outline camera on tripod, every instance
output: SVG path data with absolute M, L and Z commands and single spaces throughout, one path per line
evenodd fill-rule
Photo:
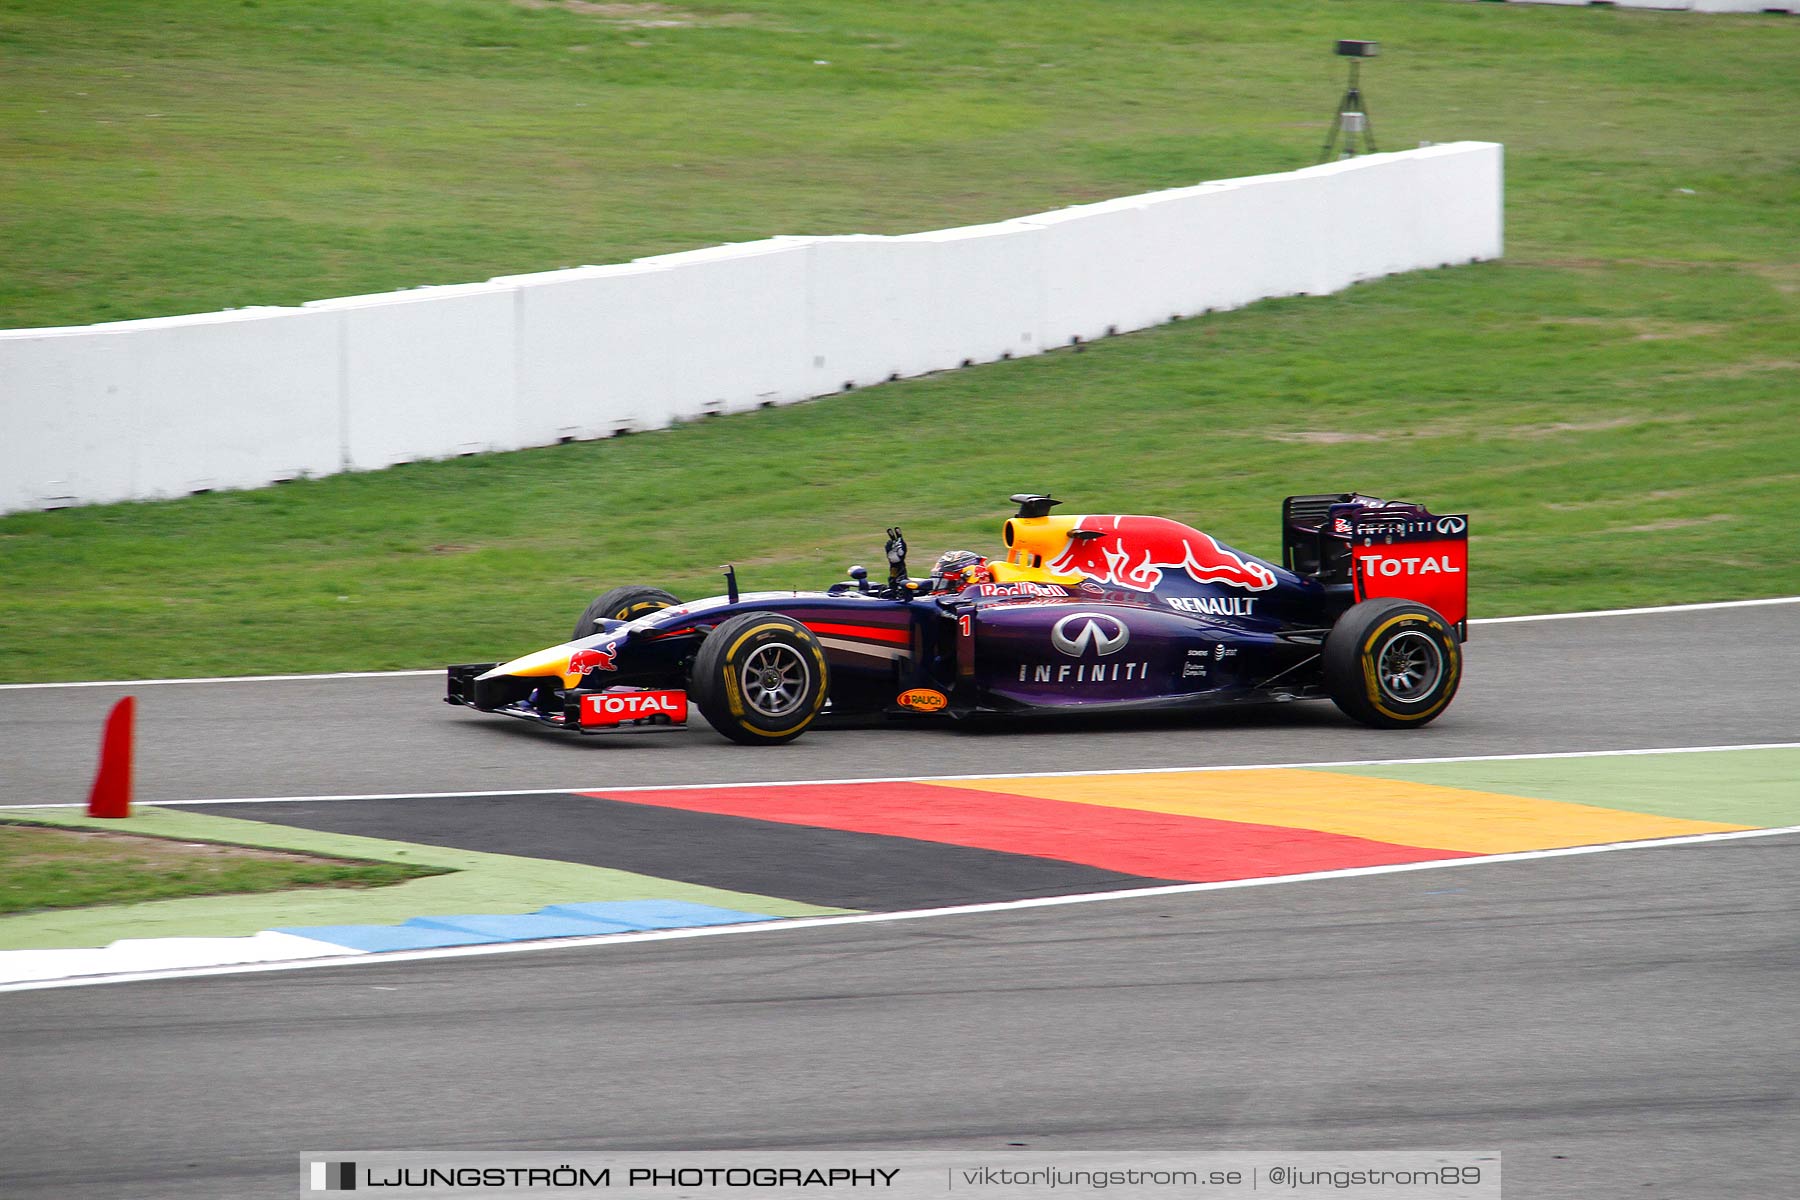
M 1336 156 L 1343 159 L 1356 156 L 1358 137 L 1362 139 L 1366 153 L 1376 153 L 1371 124 L 1359 85 L 1359 69 L 1361 61 L 1379 55 L 1379 43 L 1372 41 L 1341 39 L 1336 42 L 1335 53 L 1350 60 L 1348 87 L 1335 112 L 1320 158 L 1320 162 L 1331 161 L 1341 133 L 1343 138 L 1342 149 Z

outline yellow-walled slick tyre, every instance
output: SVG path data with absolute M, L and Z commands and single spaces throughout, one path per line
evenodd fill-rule
M 1441 615 L 1422 603 L 1393 598 L 1367 600 L 1350 608 L 1333 626 L 1323 649 L 1323 674 L 1328 693 L 1342 711 L 1359 722 L 1377 728 L 1404 728 L 1424 725 L 1439 716 L 1452 700 L 1460 681 L 1463 660 L 1455 631 Z
M 811 631 L 795 619 L 775 613 L 754 612 L 739 615 L 721 624 L 707 636 L 693 662 L 689 681 L 692 697 L 706 719 L 723 736 L 746 745 L 773 745 L 791 741 L 802 733 L 823 708 L 829 680 L 824 651 Z
M 625 586 L 614 588 L 602 594 L 589 604 L 577 621 L 571 641 L 597 633 L 596 620 L 603 619 L 630 621 L 672 606 L 680 602 L 673 594 L 658 588 L 643 586 Z

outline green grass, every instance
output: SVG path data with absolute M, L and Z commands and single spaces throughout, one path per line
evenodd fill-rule
M 444 868 L 387 862 L 358 862 L 234 846 L 0 823 L 0 915 L 194 897 L 275 892 L 307 887 L 370 888 L 443 873 Z
M 1800 20 L 1435 2 L 1086 3 L 681 5 L 691 25 L 645 29 L 503 0 L 136 5 L 17 3 L 0 12 L 0 322 L 23 326 L 267 303 L 623 258 L 781 232 L 897 232 L 988 220 L 1085 200 L 1310 162 L 1343 81 L 1329 40 L 1352 35 L 1385 43 L 1363 77 L 1382 146 L 1482 137 L 1507 143 L 1507 261 L 1384 281 L 1324 299 L 1276 301 L 1067 351 L 644 436 L 285 485 L 264 491 L 0 518 L 0 679 L 425 666 L 506 655 L 561 636 L 593 593 L 624 581 L 716 592 L 715 564 L 734 559 L 747 586 L 813 586 L 879 554 L 881 527 L 901 522 L 922 558 L 953 542 L 993 548 L 1008 491 L 1054 489 L 1074 510 L 1156 512 L 1185 518 L 1247 551 L 1274 554 L 1283 494 L 1353 487 L 1473 512 L 1476 615 L 1800 593 L 1790 516 L 1800 495 L 1800 162 L 1789 152 L 1800 99 Z
M 1588 257 L 1666 254 L 1704 263 L 1793 254 L 1791 116 L 1800 100 L 1800 31 L 1791 19 L 1632 12 L 1556 12 L 1429 0 L 1198 2 L 1194 0 L 984 0 L 980 3 L 768 0 L 676 4 L 689 24 L 656 29 L 516 0 L 193 0 L 169 7 L 128 0 L 13 0 L 0 11 L 0 326 L 48 325 L 275 303 L 620 259 L 778 233 L 904 232 L 991 220 L 1098 198 L 1310 163 L 1343 80 L 1329 42 L 1347 32 L 1384 41 L 1364 80 L 1382 146 L 1483 137 L 1509 144 L 1515 250 Z
M 112 903 L 75 912 L 60 910 L 0 916 L 0 949 L 41 949 L 106 945 L 121 938 L 192 937 L 241 937 L 286 925 L 398 924 L 418 915 L 466 913 L 523 914 L 557 903 L 669 899 L 773 916 L 817 916 L 852 911 L 714 888 L 589 865 L 384 840 L 204 814 L 188 809 L 139 805 L 127 819 L 88 818 L 79 808 L 0 809 L 0 821 L 185 843 L 219 843 L 299 854 L 417 867 L 415 878 L 378 888 L 321 887 L 227 896 L 193 896 L 148 903 Z

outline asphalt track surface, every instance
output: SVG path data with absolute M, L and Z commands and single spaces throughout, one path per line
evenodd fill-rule
M 290 1195 L 298 1153 L 368 1149 L 547 1151 L 684 1148 L 1503 1149 L 1507 1197 L 1790 1200 L 1800 1172 L 1796 989 L 1800 837 L 1779 837 L 1005 913 L 617 947 L 12 994 L 0 998 L 8 1096 L 0 1195 L 155 1198 Z
M 1800 603 L 1768 606 L 1477 626 L 1468 645 L 1464 684 L 1448 713 L 1423 730 L 1375 731 L 1352 723 L 1327 702 L 1307 702 L 1161 719 L 1084 723 L 1076 737 L 1066 721 L 981 728 L 922 722 L 871 728 L 814 730 L 788 746 L 745 748 L 725 741 L 695 716 L 692 729 L 667 734 L 583 737 L 440 704 L 441 679 L 419 676 L 0 691 L 0 803 L 85 801 L 105 715 L 118 695 L 138 696 L 137 797 L 140 801 L 250 797 L 592 789 L 610 787 L 1281 763 L 1800 741 Z
M 996 913 L 665 942 L 0 995 L 1 1196 L 120 1197 L 290 1195 L 301 1151 L 374 1149 L 843 1148 L 1248 1149 L 1502 1148 L 1510 1197 L 1793 1197 L 1800 1174 L 1800 836 L 1782 836 Z M 1800 605 L 1478 627 L 1462 696 L 1427 731 L 1376 734 L 1315 705 L 1091 730 L 824 730 L 782 750 L 739 750 L 700 730 L 628 743 L 558 738 L 435 706 L 430 679 L 171 685 L 140 691 L 143 798 L 456 791 L 1311 761 L 1800 741 Z M 0 692 L 0 754 L 9 801 L 80 799 L 109 689 Z

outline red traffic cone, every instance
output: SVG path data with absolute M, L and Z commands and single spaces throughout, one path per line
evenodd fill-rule
M 132 772 L 133 733 L 135 698 L 126 695 L 118 701 L 107 718 L 103 734 L 99 767 L 90 795 L 87 814 L 95 818 L 126 818 L 130 816 Z

